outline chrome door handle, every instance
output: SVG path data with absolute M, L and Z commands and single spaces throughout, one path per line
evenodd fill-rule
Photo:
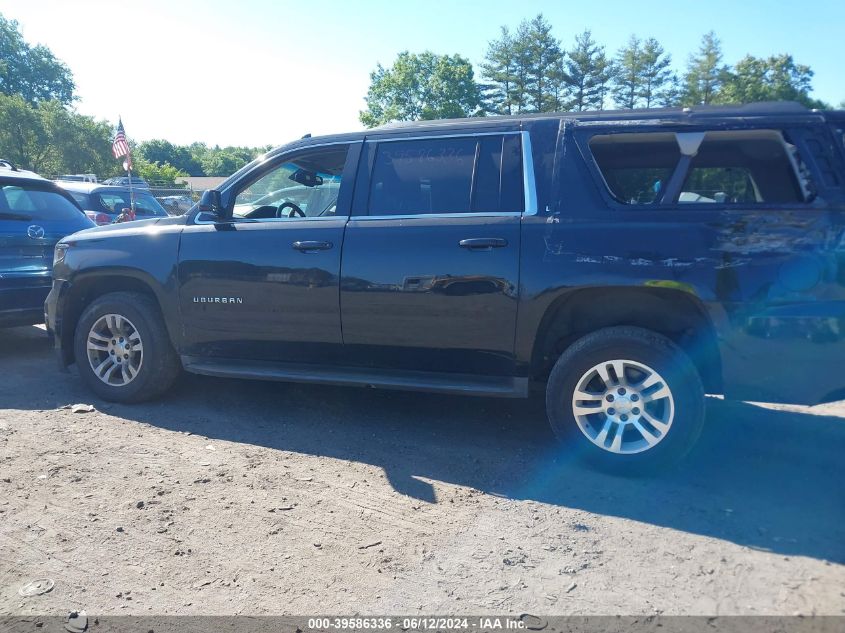
M 304 252 L 312 251 L 325 250 L 331 249 L 334 245 L 330 242 L 326 241 L 296 241 L 292 243 L 292 247 L 297 250 Z
M 507 246 L 508 243 L 506 239 L 502 238 L 471 238 L 460 240 L 459 245 L 458 246 L 472 250 L 489 250 L 493 248 L 499 248 Z

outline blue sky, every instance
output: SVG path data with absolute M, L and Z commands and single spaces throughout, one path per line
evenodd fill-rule
M 401 50 L 459 53 L 479 64 L 489 40 L 495 38 L 501 25 L 515 26 L 542 11 L 566 48 L 578 32 L 590 27 L 595 38 L 613 53 L 633 32 L 641 37 L 656 36 L 672 55 L 679 70 L 698 45 L 702 34 L 711 29 L 721 38 L 726 62 L 734 62 L 747 53 L 762 56 L 786 51 L 815 70 L 814 96 L 837 105 L 845 99 L 845 55 L 840 51 L 845 34 L 845 1 L 819 0 L 813 3 L 779 0 L 711 0 L 663 2 L 605 0 L 601 2 L 515 1 L 315 0 L 142 0 L 134 3 L 109 0 L 0 0 L 0 13 L 19 21 L 27 40 L 45 44 L 70 66 L 78 84 L 78 111 L 114 121 L 121 113 L 129 135 L 135 139 L 164 138 L 179 143 L 202 141 L 212 144 L 277 145 L 307 133 L 319 134 L 360 129 L 357 117 L 369 82 L 369 72 L 380 62 L 387 66 Z M 132 43 L 128 48 L 115 43 L 123 36 Z

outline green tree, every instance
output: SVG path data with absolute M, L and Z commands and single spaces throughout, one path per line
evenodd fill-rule
M 46 174 L 77 173 L 94 173 L 104 175 L 110 175 L 116 172 L 119 166 L 111 154 L 112 125 L 105 121 L 98 121 L 91 117 L 79 114 L 66 108 L 59 101 L 43 101 L 38 104 L 37 109 L 47 140 L 48 150 L 40 170 Z
M 569 97 L 569 101 L 566 105 L 566 109 L 578 111 L 589 109 L 602 109 L 607 85 L 610 79 L 610 64 L 605 54 L 604 47 L 597 44 L 592 38 L 590 30 L 586 30 L 575 37 L 575 46 L 567 52 L 563 65 L 563 81 Z
M 481 86 L 486 107 L 491 112 L 508 115 L 513 114 L 518 101 L 515 96 L 518 84 L 517 67 L 517 58 L 515 42 L 507 26 L 502 26 L 499 39 L 490 41 L 481 67 L 482 77 L 486 83 Z
M 729 72 L 728 66 L 722 63 L 721 43 L 712 30 L 704 35 L 698 52 L 689 57 L 686 73 L 684 79 L 684 103 L 688 105 L 704 105 L 717 102 L 720 90 Z
M 560 106 L 555 97 L 559 92 L 563 78 L 561 75 L 564 56 L 559 40 L 553 36 L 551 25 L 540 13 L 529 22 L 521 24 L 516 39 L 527 51 L 527 75 L 528 111 L 544 112 L 558 110 Z
M 91 117 L 82 115 L 67 109 L 59 101 L 43 101 L 36 105 L 29 104 L 19 95 L 8 96 L 0 94 L 0 156 L 22 167 L 45 175 L 90 172 L 106 176 L 114 174 L 120 167 L 111 154 L 111 125 L 104 121 L 97 121 Z
M 619 108 L 632 109 L 636 107 L 643 89 L 643 74 L 644 70 L 643 43 L 637 36 L 631 35 L 627 44 L 617 52 L 614 66 L 615 70 L 612 92 L 614 101 Z
M 162 139 L 154 139 L 141 143 L 137 148 L 137 154 L 151 163 L 166 163 L 191 176 L 201 176 L 205 175 L 201 162 L 192 153 L 189 147 L 176 145 Z
M 66 105 L 73 101 L 75 85 L 70 70 L 46 47 L 40 45 L 32 46 L 25 41 L 20 31 L 18 22 L 0 15 L 0 92 L 9 95 L 19 94 L 26 101 L 32 103 L 49 100 L 56 100 Z
M 0 94 L 0 156 L 18 166 L 27 169 L 39 171 L 43 164 L 49 149 L 47 145 L 48 138 L 38 111 L 29 104 L 19 95 L 10 95 Z
M 728 72 L 718 98 L 720 103 L 744 103 L 779 100 L 796 101 L 812 108 L 824 108 L 829 106 L 810 96 L 813 72 L 808 65 L 796 64 L 792 56 L 787 54 L 779 54 L 764 59 L 747 55 L 736 64 L 732 71 Z
M 673 72 L 668 78 L 662 90 L 658 95 L 658 106 L 666 108 L 677 107 L 682 103 L 684 94 L 681 80 L 677 74 Z
M 647 108 L 655 106 L 660 102 L 662 93 L 666 89 L 672 75 L 671 64 L 671 56 L 665 52 L 663 48 L 655 38 L 651 37 L 643 42 L 641 52 L 641 81 L 637 95 L 642 101 L 643 105 Z
M 175 184 L 177 178 L 187 176 L 188 174 L 166 162 L 162 163 L 149 161 L 140 157 L 135 159 L 133 169 L 139 176 L 152 185 L 170 185 Z
M 614 60 L 606 57 L 602 61 L 602 69 L 598 77 L 596 92 L 596 105 L 599 110 L 603 110 L 606 104 L 609 100 L 612 93 L 613 83 L 618 72 Z
M 423 120 L 472 116 L 483 114 L 481 88 L 475 80 L 471 63 L 459 55 L 438 55 L 429 51 L 414 55 L 404 50 L 389 69 L 379 65 L 371 74 L 371 83 L 366 98 L 367 109 L 360 112 L 359 117 L 364 126 L 371 127 L 393 121 Z
M 222 148 L 215 146 L 214 148 L 210 148 L 201 159 L 204 173 L 210 176 L 229 176 L 253 159 L 259 152 L 251 149 L 248 153 L 243 151 L 244 148 L 231 148 L 233 147 Z

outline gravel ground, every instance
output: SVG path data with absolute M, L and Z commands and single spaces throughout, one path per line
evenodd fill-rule
M 75 608 L 101 614 L 528 613 L 549 614 L 844 614 L 845 606 L 845 402 L 808 408 L 711 401 L 702 442 L 680 468 L 659 478 L 628 480 L 591 472 L 575 464 L 571 450 L 557 447 L 546 428 L 542 400 L 516 401 L 185 377 L 170 395 L 158 402 L 129 407 L 93 400 L 76 375 L 58 372 L 42 329 L 0 330 L 0 614 L 64 614 Z M 50 593 L 22 598 L 17 591 L 25 583 L 44 576 L 56 582 Z M 79 403 L 94 404 L 95 411 L 77 414 L 65 406 Z

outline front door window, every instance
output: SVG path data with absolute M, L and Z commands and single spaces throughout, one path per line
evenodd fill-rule
M 306 152 L 276 166 L 250 183 L 236 195 L 232 217 L 257 220 L 283 220 L 325 217 L 335 217 L 342 175 L 348 151 L 348 145 L 338 145 Z

